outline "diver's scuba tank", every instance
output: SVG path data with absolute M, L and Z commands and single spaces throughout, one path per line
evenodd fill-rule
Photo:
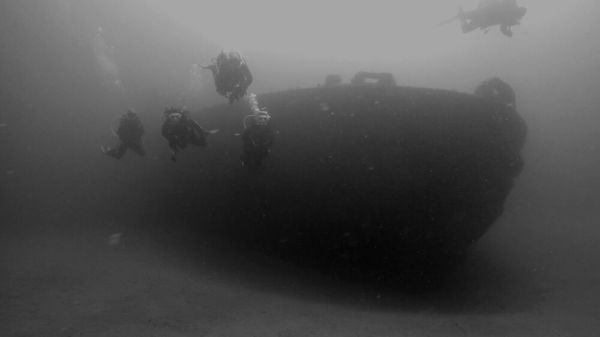
M 255 93 L 250 93 L 247 97 L 248 104 L 253 113 L 245 117 L 243 121 L 244 127 L 245 129 L 248 128 L 248 120 L 252 117 L 254 124 L 261 126 L 266 126 L 270 121 L 271 117 L 266 109 L 264 107 L 262 110 L 259 108 L 259 104 Z

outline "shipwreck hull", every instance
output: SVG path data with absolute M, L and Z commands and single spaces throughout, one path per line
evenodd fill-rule
M 261 171 L 251 172 L 239 165 L 242 146 L 239 134 L 243 129 L 242 119 L 251 112 L 245 104 L 221 105 L 200 112 L 195 116 L 206 128 L 221 128 L 220 132 L 209 139 L 209 145 L 202 156 L 207 164 L 203 168 L 211 197 L 203 202 L 212 211 L 213 223 L 244 241 L 277 250 L 323 257 L 328 255 L 358 259 L 397 259 L 407 262 L 425 256 L 459 253 L 484 234 L 502 212 L 504 203 L 523 164 L 520 154 L 526 135 L 526 126 L 516 111 L 473 95 L 448 91 L 417 88 L 368 85 L 352 85 L 283 91 L 259 96 L 260 104 L 268 109 L 272 117 L 271 124 L 276 132 L 274 146 Z

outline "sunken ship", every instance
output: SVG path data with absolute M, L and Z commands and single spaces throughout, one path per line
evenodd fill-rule
M 485 82 L 473 94 L 434 89 L 397 86 L 389 74 L 358 73 L 349 85 L 341 83 L 336 75 L 328 77 L 324 84 L 314 88 L 296 89 L 259 95 L 258 100 L 269 112 L 276 139 L 260 170 L 250 171 L 240 165 L 242 121 L 251 112 L 246 104 L 225 104 L 200 111 L 196 116 L 200 124 L 208 128 L 219 128 L 220 132 L 211 136 L 203 156 L 210 164 L 201 169 L 210 197 L 202 201 L 211 211 L 211 222 L 218 224 L 218 230 L 253 246 L 319 261 L 359 260 L 367 264 L 388 261 L 407 263 L 460 253 L 484 234 L 502 213 L 504 203 L 523 165 L 521 154 L 527 131 L 524 121 L 517 112 L 511 88 L 499 79 Z

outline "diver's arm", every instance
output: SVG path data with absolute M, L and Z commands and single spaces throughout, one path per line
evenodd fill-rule
M 203 129 L 195 120 L 191 119 L 190 120 L 192 126 L 195 130 L 203 133 L 204 131 Z

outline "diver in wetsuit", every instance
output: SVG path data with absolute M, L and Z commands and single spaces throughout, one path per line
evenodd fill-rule
M 230 104 L 246 95 L 247 90 L 253 80 L 253 77 L 246 62 L 239 53 L 235 52 L 225 53 L 221 51 L 217 58 L 212 60 L 212 64 L 199 66 L 203 69 L 207 69 L 211 70 L 215 84 L 216 90 L 219 94 L 228 98 Z
M 243 146 L 242 161 L 242 166 L 251 170 L 255 170 L 262 167 L 263 161 L 269 153 L 274 139 L 274 133 L 270 125 L 270 115 L 265 111 L 259 111 L 248 117 L 251 117 L 251 123 L 244 131 L 242 135 Z
M 456 19 L 460 20 L 462 32 L 467 33 L 476 29 L 480 29 L 486 31 L 493 26 L 499 26 L 502 33 L 508 37 L 512 37 L 512 32 L 511 27 L 520 24 L 520 20 L 523 18 L 527 11 L 525 7 L 518 6 L 515 0 L 481 0 L 477 8 L 470 11 L 463 11 L 461 7 L 457 15 L 449 19 L 444 21 L 440 24 L 448 23 Z
M 129 109 L 120 119 L 119 126 L 116 132 L 120 142 L 118 146 L 113 148 L 101 146 L 102 152 L 107 155 L 118 159 L 122 158 L 129 148 L 143 157 L 145 152 L 142 141 L 142 137 L 145 131 L 142 123 L 134 109 Z
M 197 122 L 191 119 L 189 111 L 183 109 L 171 108 L 164 109 L 165 118 L 161 130 L 162 135 L 167 139 L 171 152 L 171 160 L 176 162 L 176 154 L 180 151 L 186 148 L 188 144 L 203 147 L 207 145 L 206 135 L 217 131 L 210 131 L 206 132 Z

